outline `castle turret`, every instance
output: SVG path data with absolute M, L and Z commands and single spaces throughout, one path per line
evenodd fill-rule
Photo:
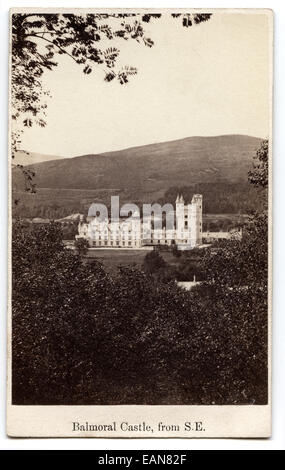
M 191 205 L 192 203 L 193 209 L 193 213 L 195 220 L 193 225 L 194 225 L 195 234 L 196 242 L 195 244 L 200 245 L 202 244 L 202 199 L 203 199 L 201 194 L 194 194 L 192 198 Z
M 184 217 L 184 201 L 183 196 L 179 196 L 178 194 L 176 201 L 176 231 L 178 240 L 182 238 L 183 236 L 184 226 L 185 222 Z

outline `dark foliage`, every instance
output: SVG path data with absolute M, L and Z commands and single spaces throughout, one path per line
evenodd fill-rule
M 264 200 L 264 210 L 254 216 L 246 229 L 242 240 L 229 243 L 220 243 L 204 253 L 203 259 L 206 281 L 189 292 L 179 288 L 172 278 L 165 280 L 155 274 L 166 266 L 159 252 L 148 254 L 145 264 L 146 271 L 151 270 L 154 274 L 129 267 L 122 267 L 116 276 L 107 275 L 99 262 L 86 263 L 75 253 L 63 247 L 60 224 L 32 226 L 15 222 L 13 229 L 12 370 L 12 400 L 14 404 L 225 404 L 267 404 L 267 322 L 268 310 L 267 287 L 267 208 Z M 191 263 L 201 261 L 199 250 L 194 250 L 191 254 L 182 256 Z M 256 173 L 264 171 L 262 166 L 256 169 Z
M 264 193 L 264 189 L 254 188 L 251 184 L 241 182 L 237 183 L 218 182 L 214 183 L 202 183 L 186 186 L 173 186 L 166 191 L 164 197 L 159 201 L 162 203 L 168 202 L 174 204 L 178 193 L 182 195 L 186 203 L 190 203 L 194 193 L 203 194 L 203 211 L 206 213 L 219 214 L 227 214 L 235 213 L 248 214 L 261 207 L 261 194 Z
M 254 160 L 253 169 L 249 173 L 249 181 L 253 184 L 258 187 L 267 188 L 268 186 L 268 150 L 269 152 L 268 145 L 268 140 L 264 140 L 261 145 L 259 149 L 257 150 L 256 155 Z
M 150 252 L 146 254 L 144 261 L 144 268 L 146 272 L 152 272 L 152 273 L 165 267 L 165 262 L 161 256 L 158 251 L 150 251 Z
M 208 247 L 207 250 L 197 249 L 193 249 L 189 251 L 182 252 L 179 266 L 176 271 L 176 279 L 179 281 L 194 281 L 194 275 L 196 281 L 205 281 L 205 271 L 203 263 L 203 258 L 204 260 L 205 252 L 210 249 Z
M 76 251 L 78 255 L 83 256 L 87 254 L 89 246 L 89 244 L 87 240 L 82 238 L 78 238 L 80 239 L 76 239 L 74 244 L 75 248 Z
M 159 278 L 132 268 L 122 268 L 116 278 L 107 276 L 98 262 L 86 265 L 73 253 L 63 248 L 58 225 L 37 226 L 32 233 L 15 224 L 14 229 L 13 254 L 13 402 L 19 404 L 75 404 L 164 403 L 205 404 L 266 403 L 266 347 L 266 302 L 261 310 L 260 295 L 253 295 L 252 289 L 230 290 L 211 285 L 188 292 L 179 289 L 173 281 L 162 282 Z

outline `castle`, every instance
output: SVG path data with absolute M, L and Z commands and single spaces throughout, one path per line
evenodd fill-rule
M 176 201 L 174 217 L 175 223 L 171 229 L 162 226 L 158 229 L 155 225 L 152 217 L 140 219 L 139 212 L 133 214 L 132 218 L 121 218 L 116 221 L 110 221 L 109 218 L 104 218 L 95 216 L 87 217 L 86 222 L 81 219 L 79 223 L 77 239 L 83 238 L 88 240 L 90 247 L 123 248 L 137 249 L 144 247 L 161 245 L 168 246 L 172 246 L 176 245 L 180 249 L 186 249 L 193 248 L 202 244 L 202 195 L 195 193 L 190 204 L 186 204 L 182 196 L 178 195 Z

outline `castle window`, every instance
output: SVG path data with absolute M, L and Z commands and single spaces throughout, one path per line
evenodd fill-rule
M 188 228 L 188 223 L 189 222 L 185 221 L 185 228 Z

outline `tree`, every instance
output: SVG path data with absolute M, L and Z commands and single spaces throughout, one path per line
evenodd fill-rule
M 91 265 L 84 265 L 79 257 L 63 246 L 61 229 L 58 224 L 50 224 L 43 226 L 33 226 L 30 230 L 20 223 L 15 223 L 13 229 L 13 242 L 12 246 L 13 262 L 13 304 L 12 308 L 13 322 L 12 356 L 13 362 L 13 402 L 30 403 L 63 403 L 71 397 L 76 401 L 83 391 L 81 384 L 86 383 L 84 390 L 88 395 L 93 385 L 93 351 L 99 338 L 91 333 L 98 328 L 98 316 L 104 316 L 108 287 L 107 275 L 97 261 Z
M 151 273 L 155 273 L 155 272 L 164 268 L 166 264 L 164 260 L 160 254 L 157 250 L 153 250 L 146 254 L 143 264 L 144 268 L 145 271 Z
M 64 248 L 60 226 L 56 224 L 29 227 L 15 222 L 13 234 L 12 373 L 12 401 L 17 405 L 94 404 L 266 404 L 266 320 L 266 302 L 262 307 L 260 294 L 252 288 L 245 290 L 221 290 L 210 284 L 188 291 L 179 288 L 175 282 L 162 282 L 160 278 L 131 267 L 121 267 L 115 277 L 108 276 L 98 261 L 86 264 L 72 251 Z
M 248 285 L 256 286 L 257 289 L 262 288 L 266 291 L 268 271 L 267 267 L 268 241 L 267 187 L 268 185 L 268 141 L 264 140 L 257 151 L 254 159 L 253 168 L 249 173 L 249 182 L 256 187 L 259 192 L 260 203 L 261 208 L 250 216 L 248 221 L 243 227 L 243 235 L 241 240 L 234 240 L 220 243 L 212 250 L 207 250 L 203 263 L 208 279 L 222 286 L 235 287 L 240 287 Z
M 268 150 L 269 152 L 268 145 L 268 138 L 262 142 L 260 147 L 257 151 L 254 159 L 253 168 L 249 173 L 249 179 L 250 183 L 251 183 L 257 187 L 266 188 L 268 187 Z
M 268 352 L 267 346 L 268 324 L 268 225 L 267 202 L 268 168 L 268 142 L 264 140 L 257 152 L 254 164 L 254 168 L 249 174 L 249 181 L 262 191 L 260 195 L 264 203 L 262 209 L 251 216 L 249 222 L 243 227 L 243 235 L 241 240 L 228 241 L 218 245 L 207 251 L 203 261 L 204 269 L 207 280 L 203 287 L 209 291 L 212 302 L 212 312 L 216 311 L 217 318 L 224 322 L 223 318 L 227 318 L 236 326 L 236 336 L 231 336 L 233 343 L 231 349 L 236 351 L 236 357 L 239 364 L 235 367 L 245 367 L 244 388 L 242 392 L 245 398 L 250 397 L 250 388 L 256 388 L 262 403 L 267 403 L 267 374 Z
M 75 247 L 75 249 L 79 256 L 85 256 L 87 253 L 89 248 L 89 244 L 87 240 L 82 238 L 77 238 L 74 245 Z

